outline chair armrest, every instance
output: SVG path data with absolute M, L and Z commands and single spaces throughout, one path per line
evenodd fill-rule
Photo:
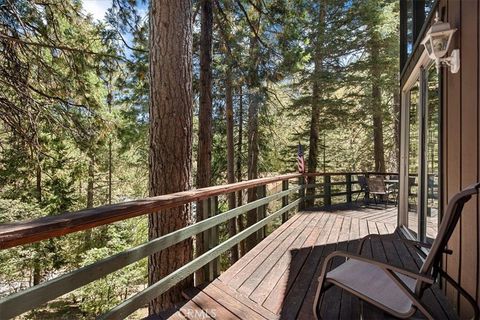
M 429 249 L 433 246 L 430 244 L 408 239 L 398 239 L 406 244 L 412 246 L 419 248 L 425 248 Z
M 374 238 L 388 240 L 400 241 L 410 246 L 416 248 L 414 249 L 425 248 L 429 249 L 431 248 L 431 244 L 427 243 L 425 243 L 413 240 L 405 239 L 399 237 L 395 234 L 386 234 L 382 235 L 378 234 L 372 234 L 366 236 L 360 240 L 359 249 L 358 247 L 357 254 L 359 254 L 359 256 L 362 252 L 364 244 L 366 240 L 370 240 Z
M 361 239 L 357 250 L 357 254 L 360 255 L 361 255 L 365 242 L 374 238 L 379 238 L 391 240 L 400 240 L 400 238 L 395 234 L 382 234 L 384 235 L 376 234 L 369 234 Z
M 424 282 L 428 284 L 433 284 L 435 280 L 431 276 L 414 271 L 403 268 L 398 267 L 385 263 L 358 255 L 353 253 L 341 251 L 335 251 L 328 255 L 325 259 L 324 264 L 324 268 L 326 272 L 326 267 L 331 260 L 336 257 L 343 257 L 347 259 L 353 259 L 371 264 L 380 268 L 387 272 L 395 272 L 415 279 Z

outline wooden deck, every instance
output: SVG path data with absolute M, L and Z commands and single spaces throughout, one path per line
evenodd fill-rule
M 368 234 L 386 234 L 396 232 L 397 208 L 348 208 L 342 207 L 335 210 L 323 211 L 304 211 L 297 214 L 271 234 L 246 255 L 214 281 L 206 286 L 185 292 L 188 302 L 163 317 L 172 319 L 313 319 L 312 311 L 313 299 L 322 260 L 326 255 L 335 250 L 355 251 L 358 244 L 358 239 Z M 394 319 L 374 307 L 334 287 L 327 292 L 320 306 L 323 319 Z M 402 244 L 385 241 L 374 241 L 366 249 L 366 255 L 407 268 L 418 269 L 421 262 L 415 253 Z M 456 315 L 451 310 L 438 287 L 425 293 L 425 301 L 437 319 L 455 319 Z

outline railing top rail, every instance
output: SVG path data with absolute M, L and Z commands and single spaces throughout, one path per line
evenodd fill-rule
M 367 174 L 372 175 L 397 175 L 400 173 L 390 172 L 317 172 L 313 173 L 305 173 L 306 176 L 339 176 L 348 174 L 353 175 L 363 175 Z
M 4 249 L 24 244 L 27 244 L 59 236 L 100 226 L 146 214 L 176 207 L 211 197 L 281 181 L 297 178 L 303 175 L 298 173 L 289 174 L 244 181 L 235 183 L 192 190 L 127 202 L 78 211 L 70 213 L 69 212 L 54 216 L 50 216 L 28 221 L 24 221 L 0 225 L 0 249 Z

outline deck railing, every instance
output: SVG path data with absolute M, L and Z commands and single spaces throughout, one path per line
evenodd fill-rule
M 307 189 L 307 194 L 305 195 L 305 199 L 322 199 L 323 201 L 320 205 L 327 206 L 337 203 L 349 203 L 353 201 L 353 196 L 362 192 L 357 179 L 359 175 L 365 176 L 367 178 L 371 176 L 390 176 L 394 175 L 398 176 L 398 173 L 378 172 L 344 172 L 340 173 L 309 173 L 305 175 L 309 177 L 321 178 L 320 182 L 310 183 L 305 185 L 305 189 Z M 338 198 L 343 198 L 342 200 L 338 201 Z M 337 201 L 331 201 L 337 199 Z M 366 195 L 368 198 L 368 193 Z
M 104 319 L 122 319 L 140 308 L 201 268 L 218 258 L 221 254 L 256 232 L 263 230 L 266 225 L 279 216 L 284 223 L 288 218 L 288 213 L 299 205 L 303 198 L 299 197 L 289 203 L 289 196 L 297 193 L 304 186 L 297 184 L 289 188 L 289 181 L 298 179 L 300 183 L 304 180 L 301 174 L 289 174 L 279 176 L 252 180 L 226 185 L 205 188 L 112 205 L 42 218 L 30 221 L 0 225 L 0 249 L 10 248 L 76 232 L 151 213 L 196 202 L 217 202 L 215 197 L 242 190 L 256 188 L 259 199 L 220 214 L 215 213 L 208 218 L 130 249 L 27 289 L 10 295 L 0 300 L 0 319 L 8 319 L 24 313 L 142 259 L 203 232 L 207 232 L 236 217 L 256 209 L 260 220 L 222 243 L 211 244 L 194 259 L 159 281 L 133 296 L 99 318 Z M 282 200 L 282 208 L 266 216 L 265 206 L 276 200 Z M 265 192 L 265 186 L 282 182 L 282 190 L 267 196 Z M 211 273 L 208 278 L 217 275 Z M 212 273 L 219 272 L 213 269 Z
M 24 290 L 10 295 L 0 300 L 0 319 L 9 319 L 40 306 L 63 295 L 99 279 L 153 254 L 201 233 L 205 234 L 234 218 L 253 210 L 257 210 L 258 221 L 221 243 L 214 239 L 206 246 L 204 252 L 197 253 L 196 258 L 155 283 L 129 298 L 105 314 L 101 315 L 99 319 L 120 319 L 125 317 L 148 304 L 152 300 L 168 290 L 203 267 L 213 263 L 220 255 L 255 233 L 263 233 L 266 226 L 277 218 L 283 222 L 287 221 L 292 210 L 301 207 L 305 197 L 304 175 L 299 174 L 289 174 L 252 180 L 226 185 L 205 188 L 111 205 L 22 222 L 0 225 L 0 249 L 4 249 L 27 244 L 84 230 L 139 216 L 196 202 L 211 209 L 209 217 L 203 220 L 109 257 Z M 312 188 L 322 188 L 323 194 L 313 194 L 314 197 L 322 197 L 326 205 L 331 204 L 332 197 L 345 196 L 347 202 L 352 201 L 352 195 L 360 191 L 351 188 L 358 181 L 352 180 L 352 176 L 366 173 L 336 173 L 322 174 L 311 174 L 324 177 L 323 183 L 306 186 Z M 219 214 L 217 205 L 219 196 L 253 188 L 257 190 L 257 200 L 251 202 Z M 266 214 L 266 206 L 270 203 L 281 199 L 281 208 L 270 214 Z M 218 268 L 206 268 L 206 280 L 218 276 Z M 266 195 L 266 186 L 281 183 L 281 188 L 273 188 L 273 194 Z M 332 192 L 332 186 L 346 185 L 346 192 Z M 338 177 L 345 177 L 344 181 L 338 181 Z

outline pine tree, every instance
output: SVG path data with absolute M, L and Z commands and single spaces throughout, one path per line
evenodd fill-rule
M 166 0 L 152 2 L 150 9 L 150 119 L 150 133 L 149 180 L 150 196 L 167 194 L 191 189 L 192 111 L 192 19 L 191 3 L 187 0 L 173 1 Z M 191 240 L 186 240 L 149 257 L 149 285 L 154 283 L 191 260 L 193 249 Z M 153 239 L 186 226 L 191 222 L 190 205 L 154 213 L 149 216 L 149 239 Z M 181 299 L 181 291 L 192 284 L 191 278 L 187 278 L 162 296 L 153 300 L 149 305 L 149 314 L 157 314 L 161 311 L 172 306 Z

